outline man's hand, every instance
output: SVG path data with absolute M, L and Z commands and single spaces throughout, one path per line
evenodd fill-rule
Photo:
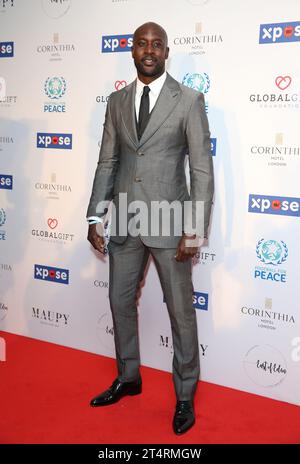
M 104 230 L 102 222 L 101 223 L 95 224 L 89 225 L 88 234 L 87 238 L 88 240 L 96 250 L 104 254 L 105 252 Z
M 196 255 L 197 252 L 200 245 L 201 240 L 194 235 L 186 235 L 184 232 L 183 234 L 178 245 L 177 250 L 175 257 L 176 261 L 181 262 L 187 261 L 189 259 Z

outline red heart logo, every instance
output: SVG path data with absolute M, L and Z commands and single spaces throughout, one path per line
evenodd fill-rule
M 52 229 L 56 228 L 58 224 L 58 223 L 57 219 L 53 218 L 49 218 L 47 221 L 48 226 Z
M 276 76 L 275 82 L 276 86 L 282 90 L 284 90 L 290 86 L 292 80 L 290 76 L 278 76 L 277 78 Z
M 115 88 L 116 90 L 120 90 L 126 86 L 127 84 L 128 83 L 124 80 L 120 81 L 119 80 L 115 82 Z

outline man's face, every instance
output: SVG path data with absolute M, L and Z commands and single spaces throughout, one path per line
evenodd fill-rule
M 136 31 L 132 49 L 132 55 L 139 77 L 146 77 L 149 83 L 161 75 L 162 75 L 165 69 L 165 61 L 168 57 L 169 49 L 167 46 L 167 40 L 164 34 L 158 28 L 151 26 L 146 27 L 142 27 Z

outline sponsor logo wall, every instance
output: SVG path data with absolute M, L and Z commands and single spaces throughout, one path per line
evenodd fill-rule
M 247 11 L 247 25 L 239 15 L 235 0 L 173 0 L 172 5 L 176 14 L 170 15 L 170 3 L 153 0 L 151 19 L 163 25 L 168 32 L 170 51 L 167 69 L 179 82 L 204 94 L 211 133 L 211 153 L 215 169 L 216 191 L 209 239 L 193 260 L 193 305 L 198 321 L 201 379 L 300 405 L 300 391 L 298 385 L 300 334 L 298 286 L 300 205 L 299 181 L 300 145 L 300 86 L 298 61 L 300 34 L 299 4 L 296 0 L 286 2 L 253 0 Z M 149 19 L 145 16 L 146 0 L 91 2 L 87 5 L 70 0 L 0 1 L 0 330 L 7 331 L 114 357 L 113 326 L 108 297 L 108 259 L 97 256 L 87 241 L 86 211 L 97 163 L 106 106 L 111 92 L 121 90 L 136 77 L 131 52 L 134 28 Z M 172 372 L 173 346 L 166 305 L 154 266 L 151 261 L 138 300 L 140 330 L 141 360 L 144 365 Z M 27 28 L 35 15 L 35 30 Z

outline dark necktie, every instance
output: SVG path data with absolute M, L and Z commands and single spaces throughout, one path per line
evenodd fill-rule
M 143 95 L 142 93 L 139 111 L 138 126 L 138 135 L 139 139 L 140 139 L 145 129 L 149 119 L 149 95 L 150 89 L 148 86 L 144 86 L 143 91 Z

